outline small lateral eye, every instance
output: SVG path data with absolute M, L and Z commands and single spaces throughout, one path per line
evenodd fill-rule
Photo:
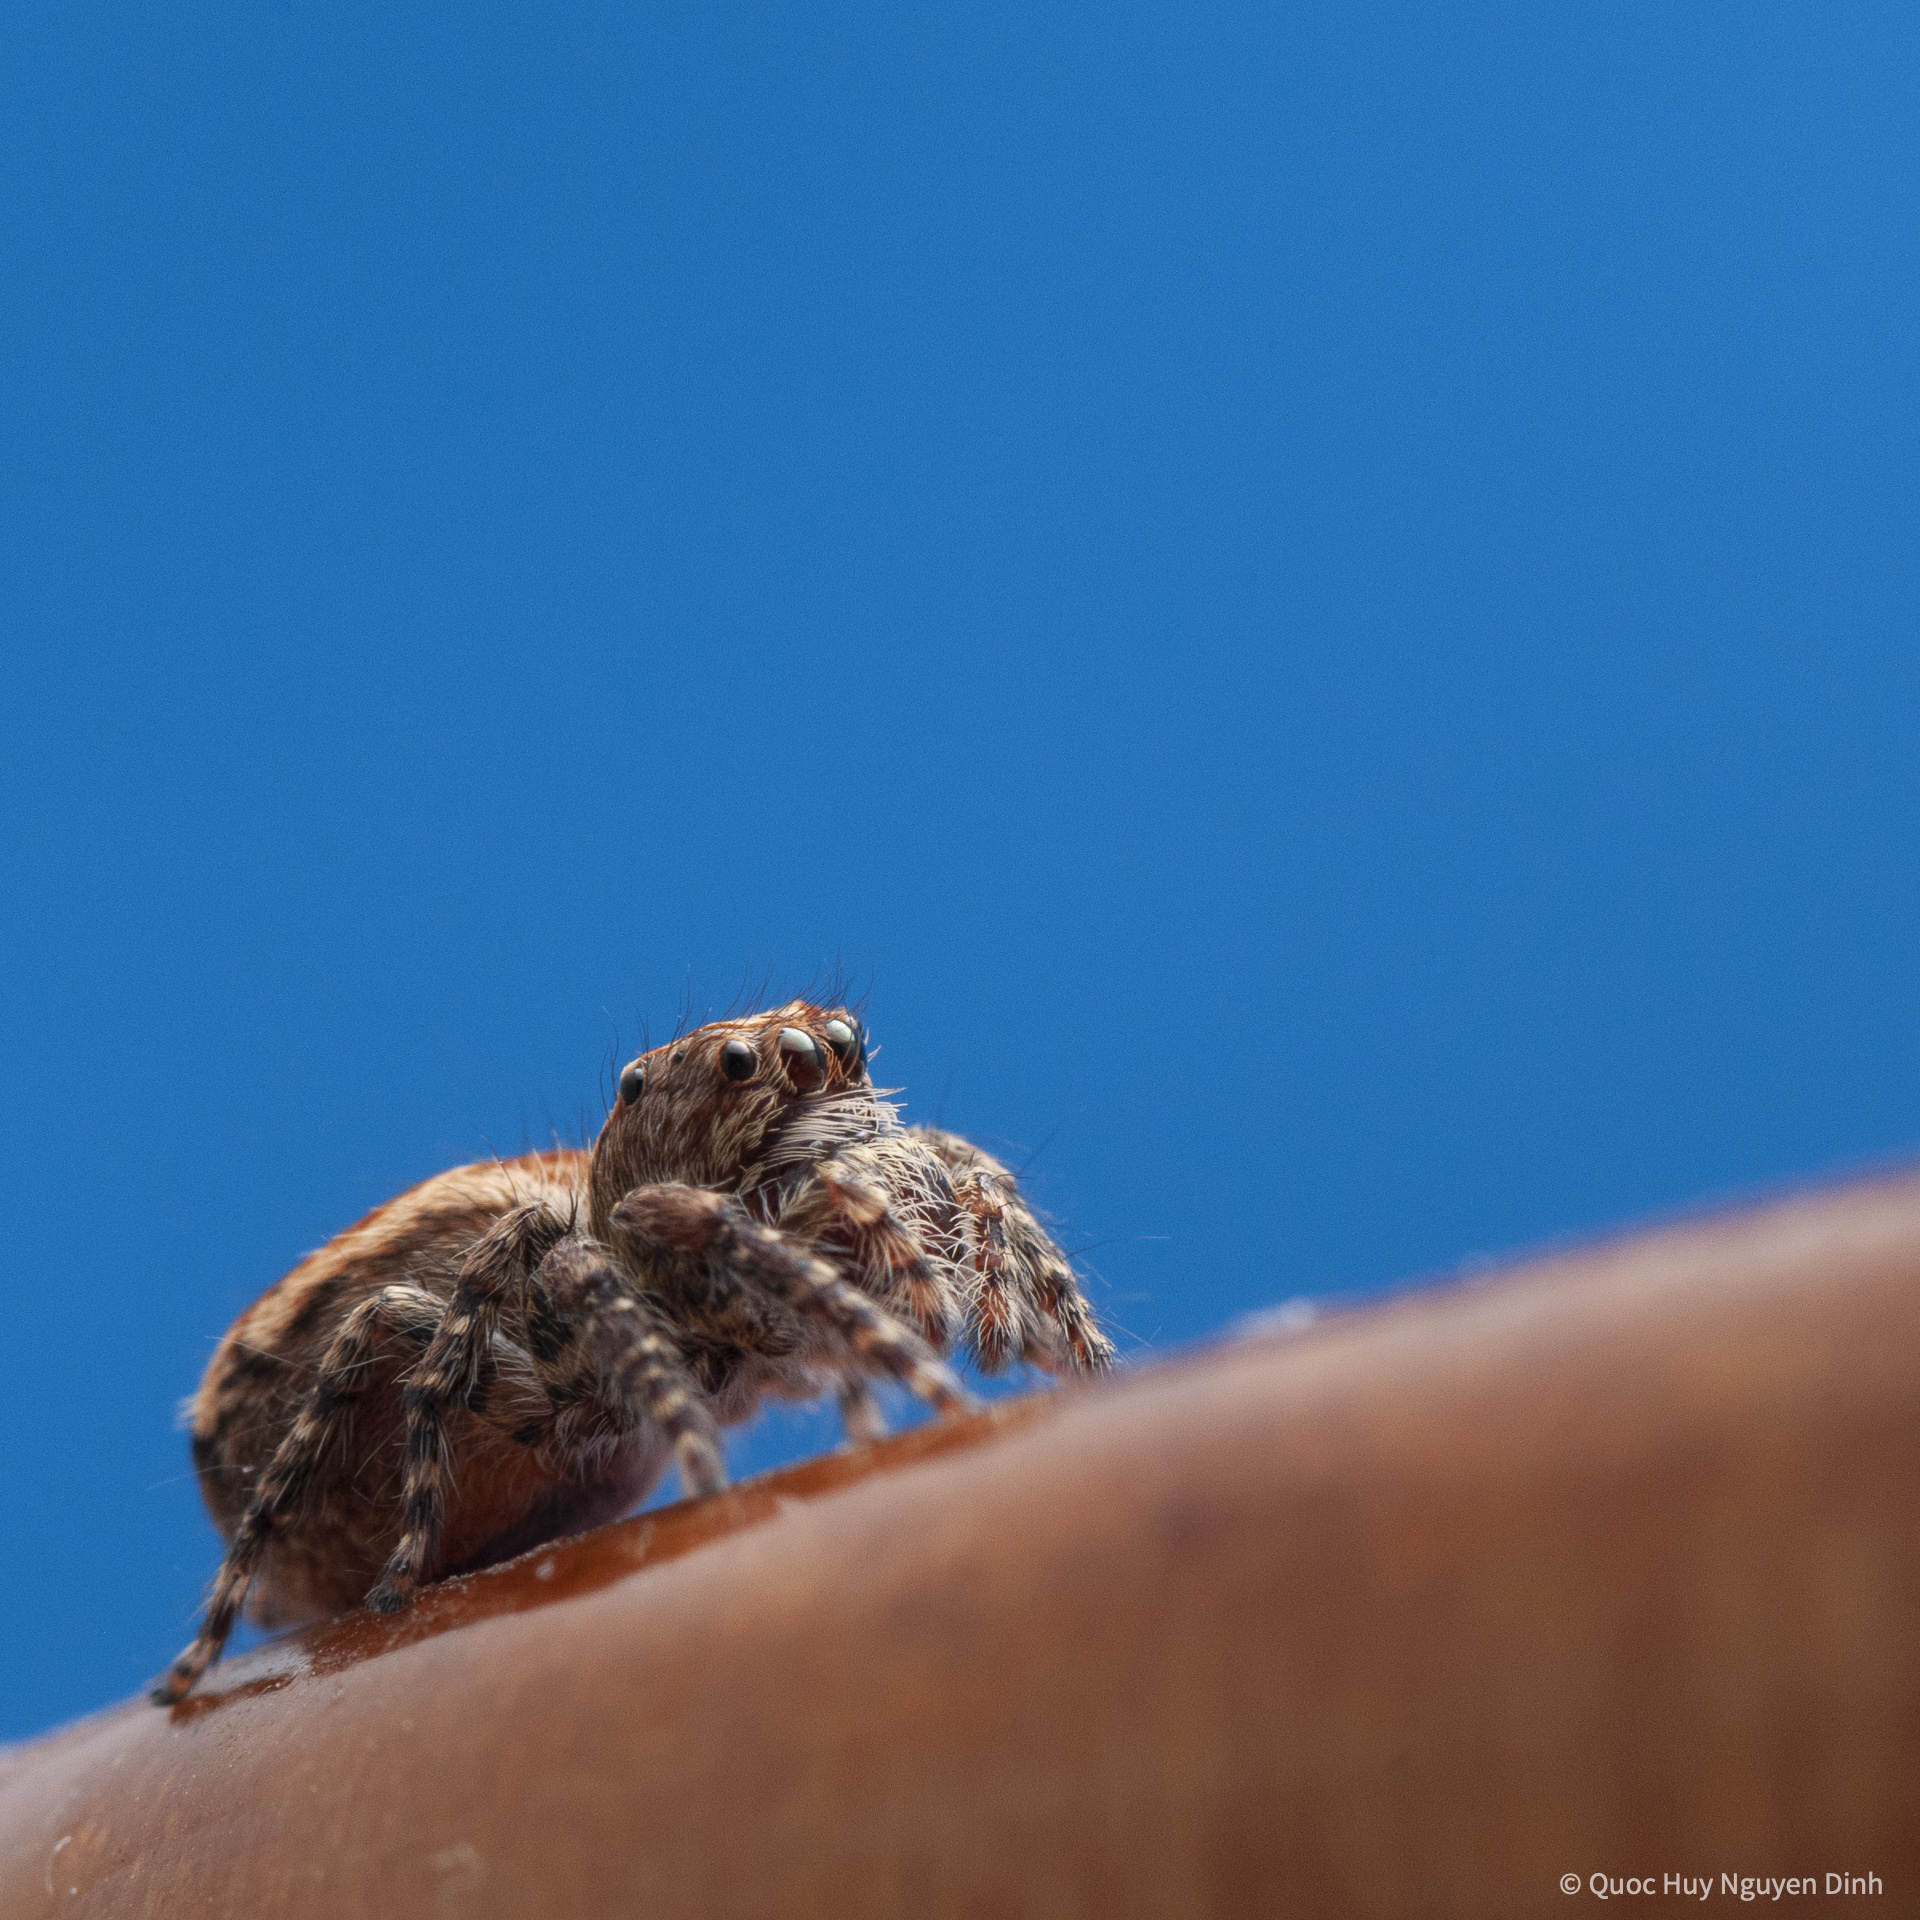
M 734 1039 L 727 1042 L 721 1051 L 720 1060 L 722 1071 L 729 1080 L 738 1082 L 751 1078 L 758 1064 L 756 1052 L 746 1041 Z
M 826 1038 L 835 1054 L 844 1065 L 852 1065 L 860 1055 L 860 1040 L 857 1030 L 846 1021 L 836 1018 L 826 1021 L 823 1030 Z
M 626 1065 L 619 1076 L 618 1096 L 621 1103 L 630 1106 L 638 1100 L 644 1084 L 644 1068 L 642 1062 L 636 1059 Z

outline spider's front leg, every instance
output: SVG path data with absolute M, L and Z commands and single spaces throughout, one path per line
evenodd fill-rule
M 301 1499 L 351 1414 L 353 1403 L 363 1389 L 382 1328 L 394 1329 L 419 1347 L 425 1346 L 441 1316 L 438 1300 L 413 1288 L 393 1284 L 369 1296 L 352 1310 L 329 1346 L 295 1420 L 275 1452 L 229 1542 L 211 1591 L 201 1630 L 151 1691 L 154 1704 L 171 1705 L 183 1698 L 220 1653 L 241 1610 L 260 1559 L 273 1533 L 299 1508 Z
M 995 1372 L 1017 1357 L 1054 1372 L 1098 1374 L 1114 1365 L 1114 1345 L 1098 1325 L 1067 1260 L 1034 1215 L 1010 1170 L 961 1137 L 932 1128 L 913 1128 L 908 1133 L 931 1149 L 949 1169 L 955 1201 L 971 1219 L 978 1289 L 969 1332 L 983 1368 Z
M 887 1178 L 887 1147 L 865 1146 L 821 1163 L 784 1209 L 779 1223 L 788 1237 L 850 1248 L 849 1264 L 864 1292 L 876 1298 L 944 1357 L 962 1329 L 962 1304 L 949 1263 L 932 1259 L 919 1232 L 894 1208 Z M 887 1428 L 868 1380 L 858 1377 L 843 1381 L 838 1396 L 844 1431 L 850 1443 L 870 1442 L 884 1436 Z
M 940 1353 L 948 1352 L 962 1329 L 961 1301 L 952 1284 L 950 1266 L 932 1260 L 921 1237 L 894 1207 L 888 1186 L 884 1147 L 855 1148 L 816 1167 L 814 1181 L 797 1196 L 781 1223 L 791 1232 L 851 1239 L 856 1267 L 867 1279 L 867 1291 L 875 1294 Z
M 524 1288 L 533 1269 L 572 1228 L 572 1223 L 548 1202 L 536 1201 L 506 1214 L 476 1243 L 462 1264 L 453 1296 L 429 1346 L 403 1389 L 406 1452 L 402 1498 L 402 1531 L 381 1577 L 366 1600 L 377 1611 L 393 1611 L 404 1605 L 433 1565 L 444 1517 L 447 1474 L 447 1414 L 452 1407 L 468 1405 L 489 1356 L 502 1305 L 512 1292 Z
M 612 1211 L 611 1225 L 641 1259 L 689 1255 L 709 1261 L 721 1271 L 780 1300 L 805 1323 L 828 1329 L 845 1342 L 867 1368 L 888 1374 L 940 1412 L 964 1411 L 974 1404 L 959 1379 L 924 1340 L 797 1241 L 752 1219 L 736 1199 L 710 1190 L 670 1183 L 633 1188 Z

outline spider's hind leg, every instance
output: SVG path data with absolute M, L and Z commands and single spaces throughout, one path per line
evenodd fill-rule
M 427 1343 L 440 1319 L 442 1305 L 430 1295 L 402 1285 L 390 1285 L 363 1299 L 349 1314 L 328 1348 L 295 1420 L 275 1452 L 231 1538 L 212 1587 L 201 1629 L 152 1690 L 153 1703 L 170 1706 L 184 1697 L 220 1653 L 238 1617 L 262 1555 L 275 1530 L 298 1509 L 315 1476 L 351 1418 L 354 1401 L 364 1389 L 382 1329 L 396 1330 L 418 1350 Z

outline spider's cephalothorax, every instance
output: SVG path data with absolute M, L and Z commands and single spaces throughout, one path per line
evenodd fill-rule
M 218 1653 L 243 1605 L 265 1624 L 284 1624 L 356 1604 L 399 1608 L 422 1581 L 488 1564 L 629 1510 L 673 1458 L 690 1495 L 725 1486 L 717 1429 L 746 1417 L 765 1395 L 803 1399 L 836 1390 L 851 1438 L 880 1431 L 868 1382 L 889 1376 L 943 1412 L 966 1405 L 966 1393 L 941 1356 L 961 1347 L 990 1372 L 1021 1358 L 1054 1372 L 1099 1372 L 1113 1357 L 1066 1262 L 999 1163 L 952 1134 L 901 1125 L 870 1081 L 861 1026 L 851 1013 L 795 1002 L 774 1012 L 710 1025 L 628 1062 L 592 1154 L 564 1150 L 454 1169 L 400 1195 L 306 1259 L 242 1315 L 218 1348 L 192 1406 L 193 1452 L 205 1497 L 228 1543 L 201 1631 L 154 1690 L 161 1704 L 180 1700 Z

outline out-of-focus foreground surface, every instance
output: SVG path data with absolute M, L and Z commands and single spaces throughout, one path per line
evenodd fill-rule
M 394 1621 L 357 1613 L 232 1662 L 178 1712 L 127 1705 L 0 1760 L 0 1914 L 719 1915 L 1519 1914 L 1570 1910 L 1562 1876 L 1876 1874 L 1890 1911 L 1920 1902 L 1920 1178 L 1904 1177 L 1657 1232 L 1439 1293 L 796 1468 L 704 1504 L 647 1515 L 439 1590 Z

